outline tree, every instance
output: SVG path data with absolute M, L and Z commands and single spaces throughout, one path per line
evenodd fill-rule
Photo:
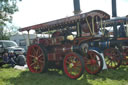
M 0 0 L 0 23 L 3 24 L 4 24 L 5 21 L 7 21 L 11 22 L 12 18 L 12 16 L 11 15 L 15 13 L 17 10 L 18 12 L 18 7 L 16 5 L 18 1 L 22 1 L 20 0 Z
M 4 29 L 6 25 L 7 22 L 11 23 L 12 19 L 12 14 L 14 14 L 17 10 L 18 12 L 18 9 L 17 5 L 16 5 L 18 1 L 22 1 L 20 0 L 0 0 L 0 39 L 5 39 L 3 38 L 7 36 L 4 34 Z

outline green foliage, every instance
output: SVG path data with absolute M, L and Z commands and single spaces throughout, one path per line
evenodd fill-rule
M 0 68 L 0 85 L 127 85 L 128 83 L 128 66 L 121 66 L 121 67 L 115 70 L 105 70 L 100 73 L 97 75 L 93 75 L 87 74 L 85 71 L 85 74 L 84 74 L 82 79 L 80 80 L 74 80 L 69 78 L 63 73 L 64 74 L 60 73 L 60 75 L 56 70 L 47 72 L 45 73 L 40 74 L 36 73 L 32 73 L 27 70 L 24 71 L 18 70 L 11 68 Z
M 9 39 L 9 34 L 8 34 L 4 32 L 6 30 L 4 29 L 9 30 L 4 27 L 6 27 L 6 23 L 8 22 L 11 23 L 12 19 L 12 14 L 14 14 L 17 10 L 18 12 L 18 8 L 17 5 L 16 5 L 18 1 L 22 1 L 20 0 L 0 0 L 0 40 L 3 39 Z
M 0 40 L 9 40 L 11 36 L 16 34 L 18 31 L 17 30 L 18 28 L 14 26 L 13 25 L 8 27 L 8 25 L 4 27 L 1 27 L 0 30 Z
M 8 40 L 9 38 L 9 36 L 4 33 L 3 32 L 4 29 L 2 28 L 0 28 L 0 40 Z
M 16 5 L 17 3 L 17 1 L 22 1 L 20 0 L 0 0 L 0 25 L 6 24 L 5 23 L 5 21 L 7 21 L 11 22 L 12 18 L 12 16 L 11 15 L 15 13 L 17 10 L 18 12 L 18 9 Z

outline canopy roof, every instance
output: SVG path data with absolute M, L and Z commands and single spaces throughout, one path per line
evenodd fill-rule
M 87 17 L 93 17 L 97 16 L 101 18 L 102 18 L 102 20 L 110 19 L 110 18 L 109 14 L 106 13 L 100 10 L 94 10 L 86 13 L 75 15 L 73 16 L 60 19 L 48 22 L 35 25 L 27 27 L 26 27 L 19 29 L 20 32 L 24 31 L 35 30 L 48 31 L 49 30 L 62 29 L 67 26 L 73 25 L 77 23 L 78 21 L 81 22 L 85 21 Z
M 115 24 L 118 25 L 122 24 L 126 24 L 127 21 L 128 23 L 128 17 L 117 17 L 112 19 L 106 20 L 103 22 L 103 26 L 107 27 L 112 26 Z

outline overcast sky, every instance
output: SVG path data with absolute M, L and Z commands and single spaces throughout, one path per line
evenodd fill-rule
M 19 11 L 14 14 L 13 17 L 13 22 L 16 26 L 20 27 L 24 27 L 33 25 L 46 22 L 53 20 L 54 20 L 74 15 L 73 12 L 74 11 L 73 4 L 73 0 L 22 0 L 22 2 L 18 3 Z M 80 0 L 80 2 L 82 13 L 83 13 L 93 10 L 102 10 L 110 14 L 111 16 L 111 0 Z M 120 16 L 124 16 L 128 15 L 128 0 L 117 0 L 117 15 Z

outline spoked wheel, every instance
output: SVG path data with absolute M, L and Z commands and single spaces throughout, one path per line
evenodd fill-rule
M 124 65 L 128 65 L 128 48 L 124 49 L 123 55 L 123 59 L 122 64 Z
M 40 45 L 35 44 L 30 46 L 29 46 L 27 54 L 27 64 L 30 71 L 34 73 L 40 73 L 45 71 L 46 69 L 46 57 L 43 47 Z
M 122 61 L 120 52 L 116 49 L 114 48 L 109 48 L 105 50 L 104 51 L 104 55 L 106 64 L 109 69 L 116 69 L 117 68 L 121 65 L 121 61 Z
M 90 50 L 87 52 L 87 56 L 84 57 L 85 63 L 85 70 L 90 74 L 97 74 L 98 73 L 102 70 L 103 66 L 103 60 L 101 55 L 96 52 L 92 50 Z
M 73 52 L 68 54 L 67 54 L 64 59 L 63 65 L 65 74 L 70 78 L 75 79 L 79 78 L 83 73 L 84 71 L 84 61 L 82 57 L 83 56 L 81 56 L 78 54 Z

